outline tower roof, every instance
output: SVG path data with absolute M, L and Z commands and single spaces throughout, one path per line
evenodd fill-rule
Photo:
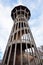
M 20 5 L 18 6 L 16 6 L 11 12 L 11 16 L 14 21 L 17 15 L 20 15 L 20 11 L 23 16 L 25 12 L 25 16 L 28 20 L 30 18 L 31 14 L 30 15 L 30 11 L 26 6 Z

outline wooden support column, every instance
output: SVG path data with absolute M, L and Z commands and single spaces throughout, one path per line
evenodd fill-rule
M 8 48 L 8 47 L 7 45 L 5 52 L 5 54 L 3 58 L 2 64 L 4 65 L 6 59 Z
M 36 65 L 36 64 L 33 51 L 32 46 L 33 43 L 32 42 L 33 37 L 31 32 L 29 27 L 30 34 L 31 40 L 29 37 L 30 43 L 30 45 L 32 53 L 34 60 L 35 65 Z
M 17 9 L 16 11 L 16 17 L 17 15 Z
M 36 55 L 40 63 L 40 56 L 36 47 L 36 45 L 34 39 L 32 35 L 32 33 L 30 29 L 30 28 L 29 26 L 30 35 L 32 40 L 34 44 L 35 55 Z M 37 63 L 36 62 L 36 64 L 37 64 Z
M 20 44 L 21 46 L 21 65 L 23 65 L 22 62 L 22 43 Z
M 29 56 L 28 49 L 26 54 L 27 54 L 27 61 L 28 65 L 30 65 L 30 60 L 28 58 L 28 54 Z M 26 48 L 27 50 L 28 48 L 27 43 L 28 39 L 27 41 L 26 36 L 25 38 Z M 28 34 L 28 29 L 27 32 Z
M 28 14 L 30 13 L 27 13 L 27 20 L 28 18 Z
M 21 45 L 20 43 L 21 51 L 21 65 L 23 65 L 22 58 L 22 39 L 19 40 L 21 40 Z M 22 34 L 22 30 L 20 30 L 20 37 L 21 39 Z M 22 26 L 21 25 L 23 24 L 20 24 L 20 29 Z M 21 9 L 20 8 L 20 10 L 21 10 Z
M 16 53 L 17 43 L 15 43 L 15 47 L 14 54 L 14 58 L 13 65 L 15 65 L 16 55 Z
M 26 8 L 24 11 L 24 18 L 26 18 L 25 14 L 26 12 Z
M 12 45 L 11 45 L 9 54 L 8 58 L 7 65 L 9 65 L 10 58 L 12 49 Z
M 14 20 L 15 18 L 15 15 L 14 17 L 15 13 L 13 11 Z M 16 21 L 14 21 L 14 22 L 15 22 Z
M 15 23 L 15 32 L 16 30 L 16 21 Z

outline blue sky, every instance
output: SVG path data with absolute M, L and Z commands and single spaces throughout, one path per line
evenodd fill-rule
M 12 21 L 10 14 L 11 16 L 11 10 L 17 5 L 21 4 L 26 6 L 30 9 L 31 13 L 31 17 L 29 21 L 27 22 L 29 22 L 32 33 L 37 46 L 37 47 L 41 47 L 39 46 L 43 45 L 43 0 L 0 0 L 0 59 L 2 59 L 4 53 L 7 43 L 9 37 L 13 24 L 13 19 Z

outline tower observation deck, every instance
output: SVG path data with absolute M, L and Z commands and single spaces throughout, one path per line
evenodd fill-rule
M 32 35 L 32 33 L 29 26 L 27 21 L 29 20 L 31 15 L 30 11 L 26 6 L 20 5 L 18 6 L 16 6 L 11 12 L 11 16 L 14 22 L 14 24 L 12 28 L 11 33 L 9 37 L 7 45 L 3 59 L 2 64 L 3 65 L 40 65 L 40 59 L 38 58 L 40 58 L 38 53 L 34 39 Z

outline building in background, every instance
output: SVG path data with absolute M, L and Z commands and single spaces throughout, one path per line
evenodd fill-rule
M 43 65 L 43 45 L 39 47 L 38 46 L 38 51 L 40 55 L 40 58 Z

